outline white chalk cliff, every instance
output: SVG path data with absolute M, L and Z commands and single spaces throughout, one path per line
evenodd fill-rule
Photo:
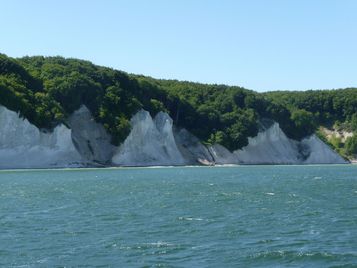
M 173 136 L 173 123 L 171 118 L 165 113 L 161 112 L 157 114 L 154 120 L 153 120 L 148 111 L 140 110 L 131 120 L 132 129 L 129 135 L 121 146 L 117 150 L 112 159 L 113 165 L 134 166 L 168 165 L 185 165 L 185 160 L 178 149 Z
M 345 160 L 322 141 L 314 134 L 309 137 L 302 140 L 301 144 L 303 148 L 308 148 L 308 152 L 307 157 L 304 161 L 303 164 L 345 164 L 348 162 Z
M 72 140 L 76 148 L 85 161 L 92 164 L 107 165 L 111 163 L 111 159 L 113 155 L 115 148 L 111 143 L 111 136 L 108 134 L 103 126 L 95 121 L 91 114 L 90 110 L 85 106 L 83 105 L 68 118 L 68 123 L 72 131 L 71 134 Z
M 193 135 L 185 129 L 178 129 L 173 126 L 173 121 L 167 113 L 160 112 L 153 119 L 147 111 L 141 110 L 131 118 L 131 132 L 122 144 L 118 148 L 110 144 L 111 138 L 102 125 L 96 122 L 87 108 L 83 106 L 69 117 L 67 121 L 70 128 L 64 125 L 57 126 L 52 132 L 40 130 L 27 120 L 20 117 L 18 113 L 11 111 L 0 105 L 0 169 L 9 168 L 40 168 L 90 166 L 96 165 L 109 166 L 139 166 L 168 165 L 257 164 L 322 164 L 336 163 L 340 164 L 348 163 L 315 135 L 306 138 L 301 141 L 296 141 L 288 138 L 280 128 L 278 122 L 262 129 L 256 137 L 249 137 L 247 146 L 233 152 L 218 144 L 206 147 Z
M 234 152 L 238 159 L 238 163 L 245 164 L 333 164 L 331 163 L 340 164 L 348 163 L 344 159 L 323 142 L 315 135 L 305 138 L 301 142 L 289 139 L 281 129 L 278 123 L 274 123 L 268 128 L 259 132 L 257 136 L 248 138 L 248 145 Z
M 285 134 L 280 128 L 278 123 L 275 123 L 267 129 L 259 132 L 257 136 L 248 138 L 248 145 L 239 150 L 234 152 L 237 156 L 239 163 L 246 164 L 293 164 L 300 163 L 298 148 L 297 142 L 292 140 L 288 138 Z
M 174 135 L 175 141 L 179 150 L 183 156 L 185 160 L 185 164 L 190 165 L 198 165 L 196 164 L 210 165 L 214 164 L 214 160 L 208 149 L 200 142 L 198 138 L 193 135 L 185 129 L 178 129 L 174 128 Z
M 223 146 L 219 144 L 215 144 L 213 145 L 208 147 L 209 150 L 213 158 L 214 163 L 219 165 L 230 164 L 239 164 L 240 162 L 237 155 L 233 153 L 231 153 L 228 149 Z
M 20 117 L 18 113 L 11 111 L 0 105 L 0 169 L 11 168 L 44 168 L 78 166 L 82 166 L 82 158 L 73 145 L 71 137 L 71 130 L 62 124 L 58 126 L 51 132 L 45 132 L 41 131 L 35 126 L 29 123 L 29 121 Z

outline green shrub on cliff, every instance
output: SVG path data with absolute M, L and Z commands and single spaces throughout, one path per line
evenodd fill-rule
M 353 133 L 355 134 L 351 137 L 348 137 L 346 140 L 345 144 L 346 152 L 348 155 L 353 156 L 357 155 L 357 133 Z

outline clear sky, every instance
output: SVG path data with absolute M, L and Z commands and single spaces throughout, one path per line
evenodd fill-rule
M 210 83 L 221 83 L 241 86 L 259 91 L 278 90 L 339 88 L 353 86 L 357 87 L 357 0 L 189 0 L 31 0 L 0 0 L 0 52 L 13 57 L 28 55 L 58 55 L 86 59 L 98 64 L 133 73 L 148 75 L 157 78 L 169 78 Z

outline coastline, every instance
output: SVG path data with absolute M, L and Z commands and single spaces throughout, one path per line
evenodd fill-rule
M 180 165 L 172 166 L 174 165 L 168 166 L 118 166 L 96 167 L 75 167 L 41 168 L 13 168 L 0 169 L 0 173 L 11 172 L 26 172 L 49 171 L 83 171 L 106 170 L 119 170 L 142 169 L 161 169 L 196 168 L 234 168 L 257 167 L 255 168 L 262 167 L 316 167 L 320 166 L 324 167 L 329 166 L 357 166 L 357 161 L 344 164 L 335 163 L 337 164 L 233 164 L 211 165 Z

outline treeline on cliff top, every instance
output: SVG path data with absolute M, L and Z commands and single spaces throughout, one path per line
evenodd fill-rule
M 14 59 L 0 53 L 0 104 L 19 113 L 40 128 L 50 129 L 60 123 L 65 123 L 66 118 L 83 104 L 89 108 L 97 122 L 101 122 L 113 138 L 113 144 L 119 145 L 130 132 L 130 119 L 141 107 L 154 115 L 160 111 L 167 111 L 173 119 L 176 126 L 184 127 L 207 143 L 219 143 L 232 150 L 240 148 L 247 144 L 249 136 L 255 136 L 259 129 L 259 120 L 266 118 L 277 121 L 288 136 L 294 139 L 300 139 L 315 132 L 317 126 L 330 124 L 338 120 L 350 126 L 354 115 L 357 119 L 357 89 L 350 89 L 323 91 L 259 93 L 239 87 L 222 85 L 212 85 L 173 80 L 161 80 L 139 75 L 134 75 L 109 68 L 98 66 L 84 60 L 37 56 Z

